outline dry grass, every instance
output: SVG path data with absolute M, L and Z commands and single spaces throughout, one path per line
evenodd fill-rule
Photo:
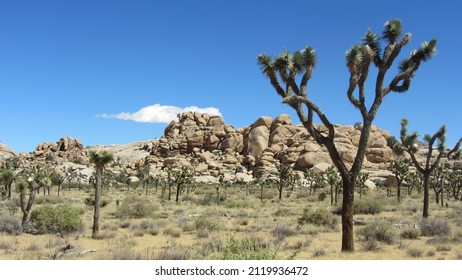
M 421 233 L 421 197 L 404 197 L 400 205 L 393 201 L 386 201 L 385 193 L 368 193 L 367 196 L 378 201 L 385 201 L 382 212 L 375 214 L 357 214 L 354 218 L 363 221 L 367 224 L 355 226 L 355 252 L 347 254 L 341 252 L 341 233 L 340 218 L 336 217 L 336 227 L 320 224 L 299 224 L 299 220 L 304 214 L 304 209 L 326 209 L 333 212 L 335 207 L 331 207 L 328 200 L 320 201 L 310 196 L 303 190 L 294 192 L 280 202 L 269 189 L 262 203 L 258 191 L 246 195 L 245 188 L 228 187 L 227 198 L 219 205 L 202 203 L 206 193 L 213 193 L 213 188 L 202 187 L 178 204 L 173 201 L 161 201 L 155 193 L 151 193 L 146 197 L 142 190 L 132 190 L 130 194 L 113 189 L 104 193 L 111 203 L 101 209 L 101 229 L 98 239 L 91 239 L 92 207 L 85 206 L 84 200 L 87 195 L 84 190 L 80 191 L 76 189 L 62 191 L 60 200 L 50 200 L 51 203 L 70 202 L 83 209 L 81 216 L 85 230 L 60 237 L 53 235 L 33 235 L 22 233 L 16 236 L 7 232 L 0 232 L 0 259 L 204 259 L 215 259 L 223 257 L 229 248 L 229 235 L 234 237 L 235 246 L 250 236 L 261 247 L 263 256 L 273 256 L 277 259 L 351 259 L 355 260 L 390 259 L 394 260 L 409 259 L 462 259 L 462 235 L 461 224 L 462 202 L 452 201 L 447 208 L 442 208 L 434 204 L 430 205 L 431 218 L 445 222 L 425 224 L 433 232 L 445 233 L 443 237 L 433 236 L 427 232 Z M 392 228 L 396 239 L 391 242 L 381 241 L 377 236 L 369 239 L 357 233 L 378 221 Z M 128 195 L 142 198 L 136 198 L 137 203 L 149 202 L 150 206 L 144 215 L 123 215 L 125 208 L 121 210 L 122 202 Z M 78 250 L 63 254 L 58 249 L 64 243 L 73 243 Z M 17 213 L 12 216 L 19 221 L 21 213 Z M 0 212 L 0 217 L 11 213 Z M 401 228 L 393 225 L 406 225 Z M 44 198 L 44 205 L 49 200 Z M 251 251 L 247 256 L 254 256 Z M 147 209 L 140 206 L 141 211 Z M 236 258 L 240 255 L 231 255 Z

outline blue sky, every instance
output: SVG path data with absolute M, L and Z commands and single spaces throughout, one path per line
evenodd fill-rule
M 360 40 L 369 28 L 380 34 L 386 21 L 395 18 L 402 19 L 404 32 L 412 32 L 412 40 L 403 51 L 403 57 L 426 41 L 437 38 L 438 55 L 421 66 L 407 93 L 387 96 L 374 124 L 398 136 L 402 116 L 410 119 L 409 130 L 432 134 L 444 123 L 448 128 L 447 143 L 453 145 L 462 134 L 460 115 L 462 100 L 460 89 L 462 54 L 459 49 L 462 44 L 461 1 L 354 1 L 219 1 L 137 1 L 95 0 L 65 1 L 14 1 L 0 0 L 0 140 L 18 152 L 34 150 L 39 143 L 57 141 L 60 137 L 69 136 L 80 139 L 85 145 L 127 143 L 161 137 L 166 124 L 160 109 L 175 113 L 186 107 L 207 108 L 222 115 L 227 123 L 239 127 L 249 125 L 261 115 L 274 116 L 287 112 L 297 124 L 297 119 L 291 108 L 283 104 L 259 69 L 255 58 L 262 52 L 275 56 L 285 49 L 292 51 L 311 45 L 317 50 L 318 64 L 309 85 L 310 96 L 334 123 L 349 124 L 361 121 L 360 114 L 347 102 L 346 93 L 349 76 L 344 57 L 345 51 Z

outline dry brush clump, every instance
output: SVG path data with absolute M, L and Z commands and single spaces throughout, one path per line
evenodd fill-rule
M 404 239 L 415 240 L 419 239 L 420 233 L 418 229 L 414 227 L 405 227 L 405 228 L 401 230 L 400 234 L 400 238 Z
M 393 244 L 396 240 L 396 231 L 391 224 L 384 221 L 374 221 L 362 227 L 357 230 L 357 235 L 362 239 L 367 242 L 379 241 L 389 245 Z
M 298 218 L 298 224 L 301 225 L 310 224 L 318 226 L 323 226 L 331 229 L 335 229 L 337 227 L 338 223 L 338 219 L 328 210 L 324 208 L 319 208 L 314 210 L 312 209 L 305 208 L 303 211 L 302 215 Z
M 0 233 L 4 233 L 10 235 L 18 235 L 22 233 L 23 229 L 20 221 L 19 218 L 9 214 L 1 214 L 0 217 Z
M 122 219 L 135 218 L 133 219 L 147 218 L 153 215 L 154 211 L 158 209 L 158 206 L 152 203 L 147 197 L 143 196 L 130 195 L 130 196 L 125 197 L 117 208 L 115 215 L 117 218 Z
M 428 219 L 423 219 L 421 224 L 420 225 L 421 235 L 424 236 L 431 236 L 429 237 L 437 236 L 439 237 L 444 236 L 448 236 L 451 232 L 451 227 L 447 220 L 446 219 L 436 218 L 426 218 Z

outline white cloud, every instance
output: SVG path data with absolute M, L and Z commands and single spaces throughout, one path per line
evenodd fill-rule
M 138 112 L 130 113 L 122 112 L 118 114 L 100 114 L 96 117 L 103 118 L 114 118 L 124 120 L 131 120 L 136 122 L 151 123 L 168 123 L 173 120 L 177 120 L 177 114 L 190 111 L 196 112 L 207 113 L 211 115 L 221 115 L 219 109 L 213 107 L 201 108 L 195 106 L 191 106 L 184 108 L 173 106 L 155 104 L 140 109 Z

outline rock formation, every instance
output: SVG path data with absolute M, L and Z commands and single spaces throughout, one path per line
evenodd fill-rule
M 196 177 L 205 177 L 199 180 L 213 181 L 210 176 L 226 178 L 226 180 L 238 180 L 247 181 L 251 178 L 277 177 L 277 165 L 282 164 L 290 164 L 297 170 L 304 171 L 315 167 L 320 172 L 332 164 L 326 149 L 316 143 L 303 126 L 293 124 L 289 116 L 284 114 L 276 117 L 261 117 L 247 127 L 236 129 L 230 125 L 226 125 L 222 117 L 195 112 L 188 112 L 180 115 L 178 121 L 173 121 L 165 128 L 163 136 L 159 139 L 123 145 L 84 147 L 79 140 L 68 137 L 62 138 L 56 142 L 39 144 L 35 151 L 27 155 L 22 154 L 21 159 L 28 161 L 41 161 L 52 162 L 57 166 L 70 162 L 81 165 L 82 169 L 91 167 L 87 154 L 89 150 L 108 150 L 115 154 L 119 166 L 113 169 L 117 172 L 124 171 L 129 176 L 135 176 L 141 168 L 148 166 L 153 174 L 162 174 L 165 167 L 169 165 L 176 167 L 187 166 L 194 171 Z M 373 126 L 364 163 L 365 169 L 376 170 L 385 169 L 392 156 L 392 151 L 387 145 L 388 132 Z M 348 164 L 352 164 L 359 140 L 361 126 L 336 126 L 336 144 L 342 158 Z M 322 132 L 328 131 L 322 126 L 316 126 Z
M 6 145 L 2 143 L 0 143 L 0 161 L 16 156 L 16 153 L 10 148 Z

